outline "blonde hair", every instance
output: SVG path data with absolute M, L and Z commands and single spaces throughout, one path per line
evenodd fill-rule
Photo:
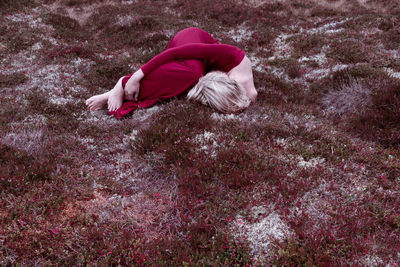
M 198 101 L 205 105 L 208 105 L 223 113 L 232 113 L 240 111 L 248 107 L 251 101 L 247 96 L 244 88 L 238 84 L 235 80 L 231 79 L 223 72 L 217 71 L 213 71 L 200 78 L 197 84 L 188 92 L 187 99 L 193 101 Z

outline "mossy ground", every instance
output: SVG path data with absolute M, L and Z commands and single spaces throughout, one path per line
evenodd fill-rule
M 266 1 L 250 0 L 232 1 L 178 0 L 174 1 L 32 0 L 0 1 L 0 265 L 125 265 L 148 266 L 349 266 L 397 266 L 400 260 L 400 68 L 400 10 L 396 1 Z M 109 117 L 105 111 L 88 112 L 83 101 L 90 96 L 110 89 L 121 76 L 131 73 L 166 47 L 171 37 L 181 29 L 192 26 L 201 27 L 223 42 L 241 47 L 253 62 L 255 83 L 259 93 L 257 101 L 241 114 L 224 115 L 204 106 L 177 99 L 161 103 L 149 109 L 141 109 L 121 120 Z

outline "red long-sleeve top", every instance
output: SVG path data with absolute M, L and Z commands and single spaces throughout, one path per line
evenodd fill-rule
M 145 76 L 140 82 L 140 89 L 138 101 L 125 101 L 117 111 L 109 113 L 120 119 L 121 118 L 139 107 L 146 108 L 153 106 L 158 100 L 167 99 L 177 96 L 185 95 L 198 81 L 201 76 L 205 75 L 208 71 L 217 70 L 228 72 L 242 61 L 245 55 L 244 51 L 234 46 L 221 44 L 208 33 L 201 29 L 197 28 L 188 28 L 178 33 L 170 42 L 166 50 L 155 57 L 141 67 Z M 123 77 L 122 85 L 124 88 L 132 74 Z

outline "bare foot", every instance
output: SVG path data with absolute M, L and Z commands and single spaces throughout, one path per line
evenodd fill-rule
M 97 110 L 102 109 L 107 102 L 107 101 L 109 97 L 108 92 L 106 93 L 93 96 L 86 100 L 86 104 L 89 110 Z
M 124 96 L 124 90 L 121 88 L 123 87 L 115 87 L 114 89 L 109 92 L 108 99 L 108 103 L 107 101 L 108 107 L 108 109 L 111 113 L 111 111 L 115 111 L 122 106 L 122 104 Z

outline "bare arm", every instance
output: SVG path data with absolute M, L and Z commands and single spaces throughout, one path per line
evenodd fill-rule
M 251 63 L 250 59 L 246 56 L 245 56 L 239 65 L 238 65 L 228 72 L 228 77 L 234 80 L 244 87 L 246 91 L 247 96 L 253 101 L 255 101 L 258 93 L 257 92 L 255 87 L 254 82 Z

